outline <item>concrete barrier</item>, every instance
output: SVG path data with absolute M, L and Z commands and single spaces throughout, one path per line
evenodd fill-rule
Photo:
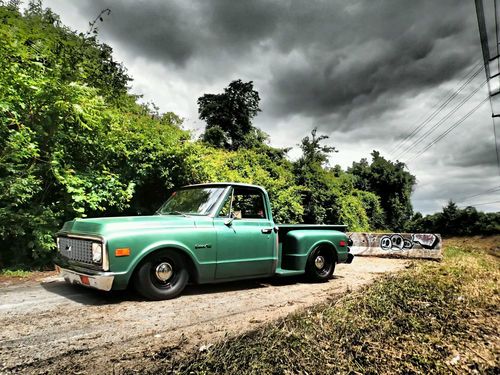
M 393 257 L 416 258 L 435 259 L 440 260 L 442 257 L 442 240 L 440 234 L 414 233 L 370 233 L 352 232 L 347 233 L 352 242 L 351 248 L 351 253 L 357 256 L 370 256 Z

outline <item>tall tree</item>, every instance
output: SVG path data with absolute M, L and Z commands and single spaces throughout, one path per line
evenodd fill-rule
M 252 81 L 244 82 L 239 79 L 230 83 L 221 94 L 206 94 L 199 98 L 197 102 L 199 107 L 199 118 L 207 123 L 206 130 L 202 137 L 204 141 L 218 148 L 225 148 L 231 150 L 236 150 L 241 147 L 247 147 L 265 140 L 265 134 L 252 126 L 252 120 L 260 110 L 259 106 L 260 98 L 258 92 L 254 90 Z
M 324 223 L 328 215 L 327 210 L 331 208 L 326 202 L 330 200 L 329 175 L 327 171 L 323 168 L 328 159 L 329 154 L 338 151 L 333 147 L 320 144 L 329 137 L 325 135 L 317 135 L 317 129 L 314 128 L 309 136 L 304 137 L 299 145 L 302 151 L 302 155 L 295 164 L 295 171 L 297 178 L 297 183 L 305 188 L 303 192 L 303 197 L 304 215 L 303 219 L 305 223 Z
M 361 190 L 371 191 L 380 197 L 380 201 L 386 215 L 385 222 L 385 226 L 390 229 L 400 231 L 404 229 L 407 221 L 411 219 L 413 212 L 411 201 L 411 195 L 413 187 L 416 181 L 415 177 L 406 170 L 406 165 L 400 161 L 392 162 L 381 156 L 379 152 L 373 150 L 372 155 L 373 160 L 370 165 L 366 159 L 363 159 L 359 162 L 354 162 L 348 172 L 355 176 L 355 187 Z

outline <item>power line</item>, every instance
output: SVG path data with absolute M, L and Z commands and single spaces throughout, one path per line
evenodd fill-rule
M 489 205 L 497 203 L 500 203 L 500 200 L 496 201 L 488 202 L 483 203 L 473 204 L 458 206 L 461 207 L 473 207 L 485 205 Z
M 423 149 L 416 155 L 407 161 L 412 161 L 416 159 L 420 156 L 430 148 L 437 143 L 447 136 L 450 133 L 461 124 L 476 111 L 490 98 L 487 97 L 482 101 L 475 107 L 466 114 L 459 119 L 459 120 L 449 127 L 442 133 L 432 141 Z
M 459 109 L 479 91 L 487 81 L 485 80 L 475 89 L 464 98 L 449 111 L 436 123 L 429 129 L 423 134 L 406 149 L 399 154 L 398 159 L 409 153 L 411 151 L 416 147 L 439 127 L 455 113 Z
M 431 121 L 464 89 L 481 71 L 483 68 L 482 66 L 476 67 L 482 63 L 479 60 L 472 68 L 461 81 L 458 88 L 457 88 L 443 101 L 439 105 L 435 105 L 432 109 L 433 109 L 437 106 L 437 108 L 429 115 L 409 134 L 393 148 L 390 152 L 390 154 L 394 154 L 411 138 L 420 132 L 421 129 L 423 128 Z
M 479 196 L 484 195 L 500 190 L 500 185 L 494 187 L 480 193 L 469 196 L 466 197 L 460 200 L 459 203 L 462 203 L 472 198 Z

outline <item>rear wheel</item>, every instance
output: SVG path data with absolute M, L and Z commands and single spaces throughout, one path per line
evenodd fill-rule
M 141 263 L 136 273 L 133 281 L 135 289 L 142 295 L 147 298 L 153 300 L 164 300 L 174 298 L 182 292 L 186 285 L 189 279 L 189 274 L 183 256 L 172 250 L 161 250 L 150 255 Z
M 329 248 L 319 246 L 312 251 L 309 257 L 306 267 L 306 275 L 308 279 L 314 282 L 322 282 L 326 281 L 332 277 L 335 267 L 335 260 L 336 260 L 334 251 Z

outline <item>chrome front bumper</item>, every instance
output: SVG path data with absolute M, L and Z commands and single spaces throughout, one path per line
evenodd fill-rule
M 77 284 L 101 290 L 106 291 L 110 291 L 113 284 L 114 276 L 110 275 L 95 275 L 82 273 L 67 269 L 61 267 L 56 265 L 56 268 L 60 276 L 64 278 L 66 282 L 73 284 Z

